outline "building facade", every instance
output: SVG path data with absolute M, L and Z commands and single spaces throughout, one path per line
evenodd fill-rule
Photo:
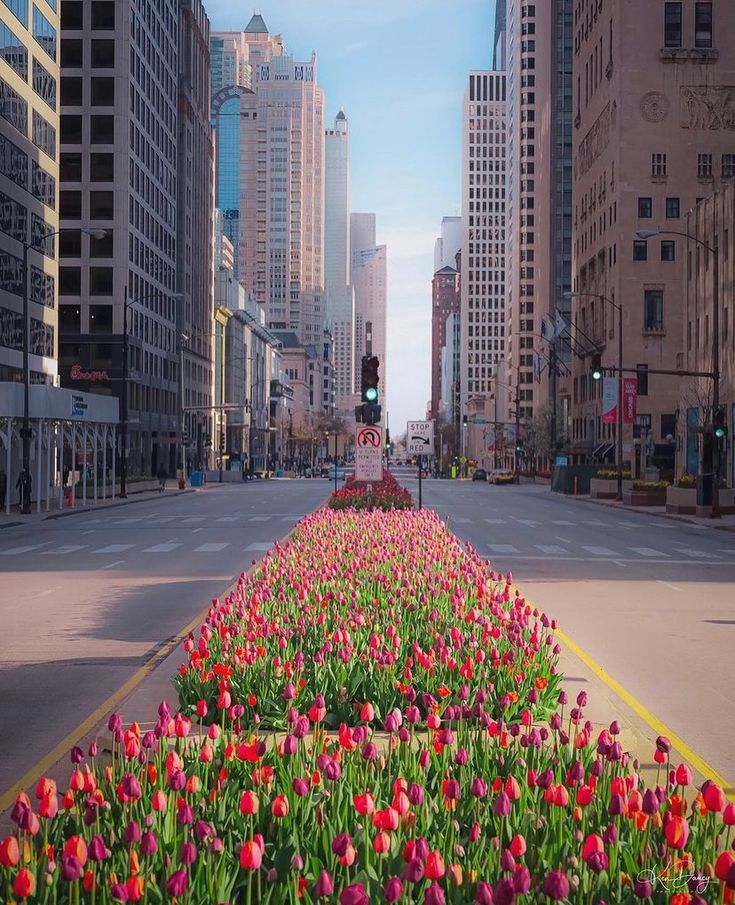
M 459 315 L 461 302 L 459 272 L 450 266 L 444 266 L 434 274 L 432 281 L 432 320 L 431 343 L 431 401 L 429 411 L 429 419 L 438 419 L 442 413 L 442 379 L 443 363 L 447 363 L 447 345 L 451 349 L 451 338 L 448 343 L 446 331 L 450 315 Z
M 463 106 L 462 199 L 463 234 L 460 326 L 462 355 L 460 405 L 462 415 L 482 412 L 488 399 L 494 367 L 504 358 L 506 337 L 506 76 L 504 71 L 476 71 L 469 74 Z M 474 438 L 475 431 L 468 429 L 468 445 L 479 447 L 481 440 Z
M 576 3 L 574 12 L 573 275 L 575 336 L 581 346 L 601 349 L 603 368 L 617 365 L 618 343 L 617 306 L 622 307 L 624 368 L 641 368 L 637 383 L 637 410 L 634 423 L 623 426 L 623 458 L 637 474 L 653 463 L 672 471 L 676 431 L 680 381 L 673 375 L 644 374 L 646 369 L 675 370 L 684 350 L 686 275 L 690 257 L 695 268 L 697 253 L 679 233 L 687 231 L 687 213 L 735 174 L 735 109 L 730 85 L 735 84 L 735 19 L 725 2 L 680 2 L 632 6 L 622 0 L 611 0 L 603 9 L 596 3 Z M 572 450 L 579 460 L 610 458 L 616 442 L 616 424 L 602 421 L 602 381 L 591 380 L 589 360 L 573 359 Z
M 462 246 L 462 216 L 444 216 L 442 219 L 440 236 L 436 240 L 434 250 L 434 274 L 446 266 L 455 267 L 457 255 L 460 251 Z
M 212 369 L 210 334 L 214 307 L 213 218 L 214 208 L 214 152 L 210 119 L 211 90 L 210 83 L 209 22 L 201 0 L 182 0 L 179 12 L 178 150 L 177 161 L 177 295 L 179 360 L 180 444 L 181 452 L 178 465 L 188 473 L 192 466 L 200 467 L 205 458 L 204 436 L 211 433 Z
M 325 321 L 333 337 L 334 354 L 336 406 L 340 411 L 349 412 L 353 404 L 355 359 L 355 306 L 354 291 L 350 283 L 351 263 L 350 259 L 349 124 L 344 112 L 340 111 L 335 118 L 334 127 L 325 132 L 325 230 L 324 263 L 325 282 L 324 293 Z
M 56 2 L 17 0 L 0 5 L 0 382 L 24 380 L 23 363 L 23 298 L 25 290 L 24 252 L 27 248 L 27 264 L 29 319 L 29 380 L 32 384 L 57 384 L 58 323 L 57 312 L 58 282 L 58 221 L 59 43 L 59 11 Z
M 352 213 L 350 217 L 350 239 L 352 280 L 355 296 L 355 384 L 356 390 L 360 387 L 362 357 L 366 355 L 378 356 L 380 364 L 380 378 L 379 394 L 384 406 L 387 395 L 387 246 L 376 244 L 376 218 L 374 213 Z
M 174 474 L 179 426 L 178 310 L 177 295 L 177 225 L 178 57 L 179 3 L 169 0 L 153 4 L 140 0 L 73 2 L 62 4 L 61 59 L 59 324 L 61 384 L 122 397 L 127 383 L 128 419 L 128 473 L 155 474 L 161 464 Z M 123 381 L 123 336 L 127 326 L 128 380 Z M 104 238 L 94 238 L 81 232 L 84 227 L 105 230 Z

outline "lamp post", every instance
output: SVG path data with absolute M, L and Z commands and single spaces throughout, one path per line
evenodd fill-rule
M 30 457 L 31 437 L 29 395 L 30 379 L 30 280 L 29 271 L 29 252 L 31 248 L 40 249 L 34 241 L 23 243 L 23 336 L 22 359 L 24 389 L 23 404 L 23 426 L 21 431 L 22 449 L 21 493 L 20 512 L 24 514 L 31 514 L 31 488 Z M 84 228 L 79 231 L 97 239 L 105 238 L 107 231 L 100 229 Z M 45 242 L 59 235 L 62 230 L 57 230 L 44 236 L 38 241 Z
M 720 444 L 714 433 L 714 414 L 719 410 L 720 400 L 720 355 L 719 294 L 719 253 L 718 248 L 697 237 L 683 231 L 655 229 L 637 231 L 637 236 L 642 239 L 646 239 L 661 235 L 676 235 L 690 240 L 702 247 L 713 256 L 713 291 L 712 338 L 711 377 L 713 385 L 712 392 L 712 404 L 710 416 L 710 428 L 712 433 L 714 474 L 713 479 L 711 518 L 717 518 L 721 516 L 719 501 L 720 458 Z
M 585 298 L 583 297 L 596 298 L 610 305 L 618 314 L 618 397 L 616 417 L 616 435 L 617 485 L 616 500 L 622 502 L 623 496 L 622 492 L 623 472 L 623 340 L 623 310 L 622 306 L 603 294 L 583 292 L 579 293 L 569 292 L 564 294 L 565 299 Z

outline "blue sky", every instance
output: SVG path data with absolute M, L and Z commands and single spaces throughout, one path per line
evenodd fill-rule
M 352 142 L 351 210 L 376 212 L 379 242 L 388 245 L 388 408 L 392 433 L 401 434 L 408 419 L 423 419 L 430 392 L 430 327 L 433 248 L 443 215 L 460 214 L 461 104 L 466 74 L 472 69 L 491 68 L 494 0 L 272 0 L 257 5 L 271 33 L 282 33 L 288 50 L 302 59 L 317 51 L 320 82 L 326 90 L 328 124 L 342 106 L 349 118 Z M 213 29 L 241 29 L 248 23 L 254 6 L 225 0 L 204 0 Z

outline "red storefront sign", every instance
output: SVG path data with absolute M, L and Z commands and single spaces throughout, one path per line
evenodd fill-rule
M 635 422 L 637 410 L 637 378 L 624 378 L 623 385 L 623 420 L 625 424 L 632 424 Z

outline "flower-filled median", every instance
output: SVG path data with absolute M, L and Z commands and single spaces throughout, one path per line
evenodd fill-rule
M 653 756 L 659 767 L 655 786 L 645 789 L 636 764 L 621 747 L 617 722 L 596 733 L 585 715 L 586 692 L 570 702 L 559 686 L 553 625 L 470 549 L 462 547 L 435 515 L 425 512 L 321 512 L 304 520 L 288 545 L 276 548 L 224 601 L 214 601 L 176 680 L 182 703 L 178 713 L 162 703 L 155 729 L 144 732 L 112 715 L 113 757 L 102 760 L 96 746 L 73 750 L 70 780 L 62 789 L 46 778 L 18 797 L 11 815 L 15 831 L 0 841 L 0 900 L 4 903 L 280 903 L 495 903 L 663 903 L 677 905 L 735 902 L 734 806 L 714 782 L 694 791 L 690 767 L 671 763 L 669 741 L 659 737 Z
M 327 504 L 329 508 L 338 510 L 351 509 L 361 510 L 368 509 L 378 509 L 386 511 L 393 509 L 399 510 L 410 509 L 414 506 L 410 492 L 401 486 L 389 471 L 384 469 L 382 480 L 369 485 L 355 480 L 354 476 L 350 476 L 343 487 L 332 493 Z

